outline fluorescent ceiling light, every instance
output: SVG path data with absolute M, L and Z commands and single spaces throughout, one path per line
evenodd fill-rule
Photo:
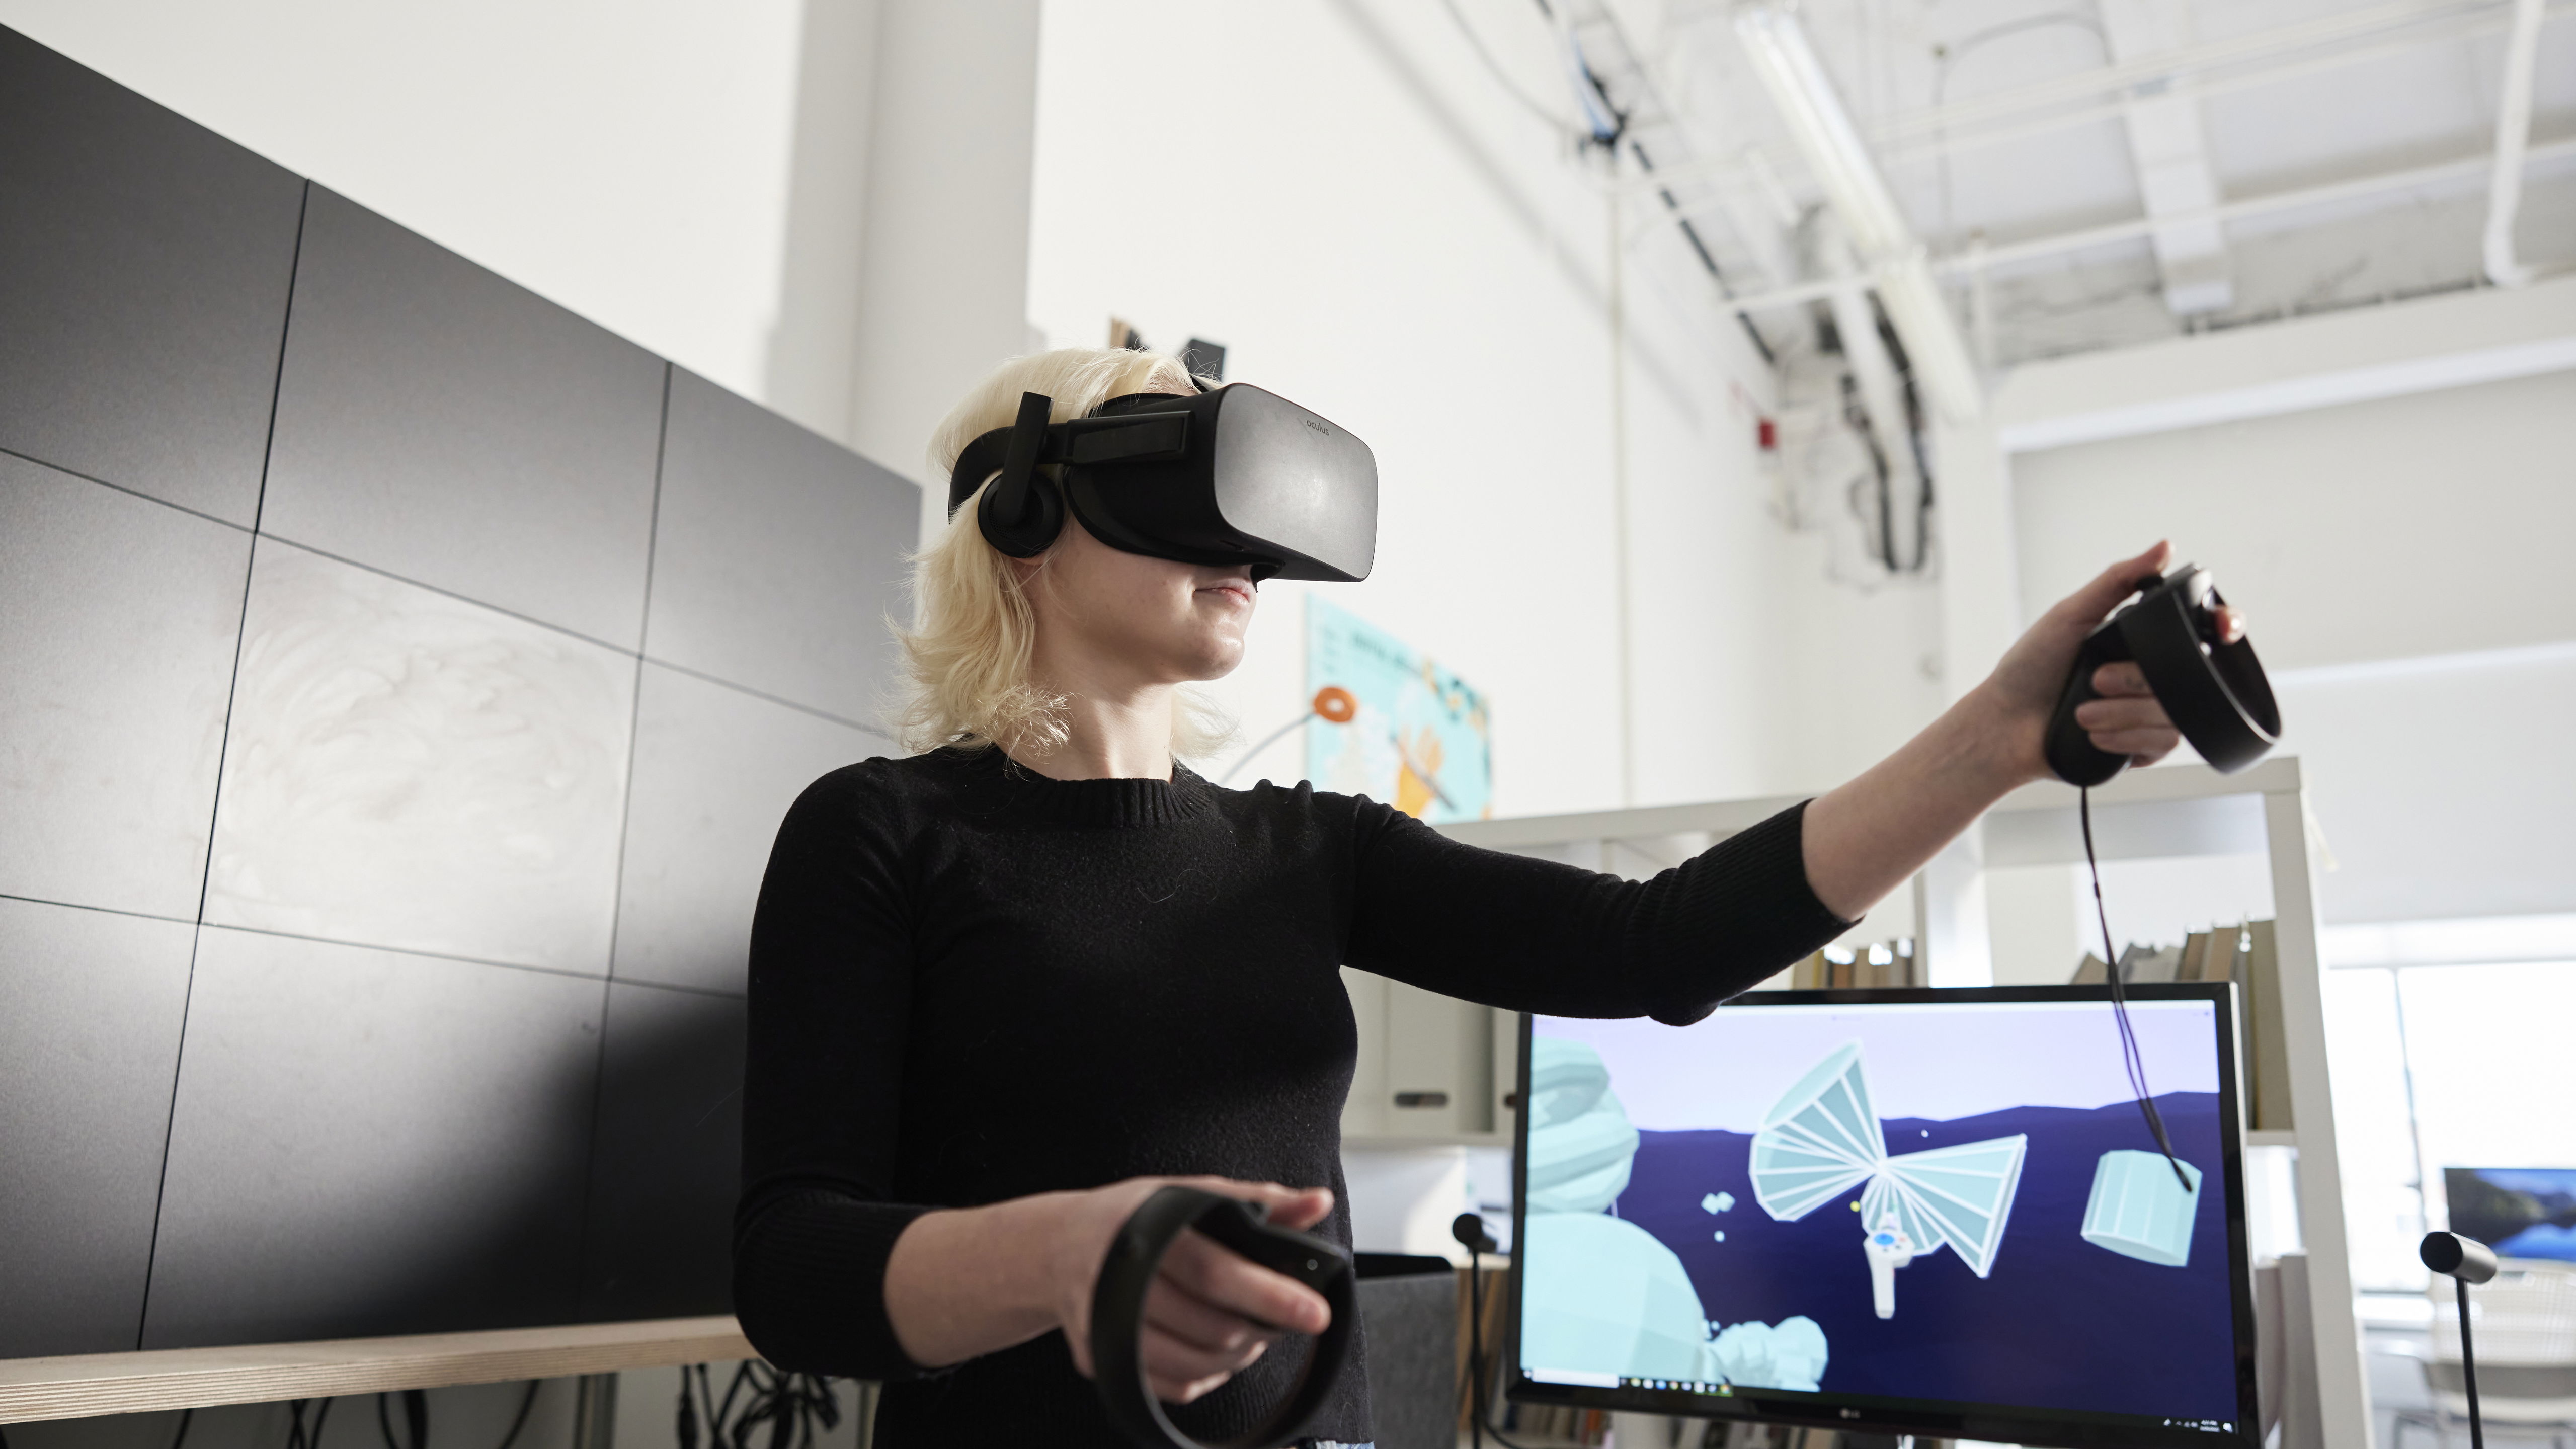
M 1742 5 L 1735 14 L 1736 31 L 1800 151 L 1851 238 L 1894 328 L 1905 344 L 1914 377 L 1938 412 L 1954 423 L 1972 422 L 1982 411 L 1982 391 L 1968 350 L 1929 266 L 1925 250 L 1911 230 L 1868 153 L 1793 11 L 1779 3 Z

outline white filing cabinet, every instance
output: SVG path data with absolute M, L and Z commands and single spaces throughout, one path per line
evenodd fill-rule
M 1511 1091 L 1518 1067 L 1512 1053 L 1516 1016 L 1346 967 L 1343 973 L 1359 1026 L 1359 1061 L 1342 1123 L 1346 1140 L 1484 1144 L 1508 1142 L 1510 1122 L 1499 1100 Z

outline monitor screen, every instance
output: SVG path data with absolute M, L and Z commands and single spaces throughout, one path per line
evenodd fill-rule
M 2232 986 L 2134 986 L 2129 1010 L 2140 1061 L 2182 1171 L 2160 1153 L 2133 1093 L 2104 987 L 1751 993 L 1687 1028 L 1640 1020 L 1525 1018 L 1515 1212 L 1515 1399 L 2051 1445 L 2256 1444 L 2252 1307 L 2245 1245 Z
M 2527 1168 L 2523 1169 L 2445 1167 L 2444 1180 L 2450 1230 L 2486 1243 L 2501 1257 L 2576 1261 L 2576 1169 Z

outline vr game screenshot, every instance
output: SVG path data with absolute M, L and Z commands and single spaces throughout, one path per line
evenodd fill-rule
M 1744 1387 L 2204 1420 L 2214 1429 L 2238 1416 L 2217 1039 L 2210 1002 L 2132 1002 L 2134 1033 L 2178 1163 L 2158 1150 L 2125 1076 L 2110 1006 L 2091 1002 L 1731 1006 L 1690 1027 L 1539 1017 L 1533 1027 L 1524 1234 L 1521 1367 L 1532 1380 L 1725 1392 Z

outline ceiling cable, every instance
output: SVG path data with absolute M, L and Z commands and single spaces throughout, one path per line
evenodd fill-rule
M 2405 1 L 2351 11 L 2158 54 L 1966 100 L 1889 116 L 1867 127 L 1868 140 L 1883 144 L 2026 110 L 2090 100 L 2102 94 L 2154 87 L 2211 68 L 2257 62 L 2297 50 L 2374 37 L 2380 32 L 2469 16 L 2497 8 L 2499 0 L 2460 0 L 2432 5 Z
M 1444 7 L 1453 23 L 1484 67 L 1506 93 L 1534 117 L 1570 142 L 1583 137 L 1583 129 L 1555 114 L 1520 86 L 1502 67 L 1460 9 L 1457 0 L 1443 0 Z

